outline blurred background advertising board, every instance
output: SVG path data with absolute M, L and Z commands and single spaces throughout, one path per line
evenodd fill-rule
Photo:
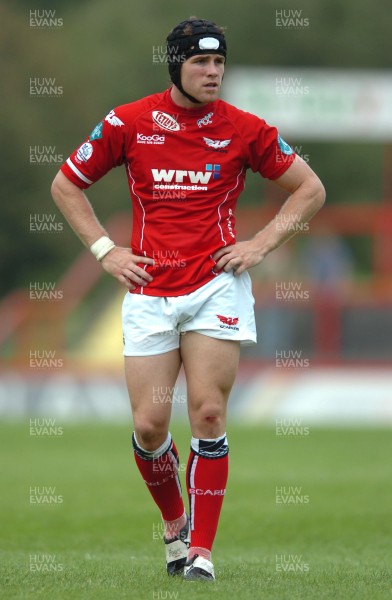
M 279 124 L 279 130 L 288 136 L 299 136 L 305 140 L 368 140 L 392 140 L 392 71 L 333 69 L 271 67 L 267 68 L 251 67 L 237 67 L 230 69 L 225 77 L 224 94 L 227 101 L 243 109 L 261 117 L 271 124 Z

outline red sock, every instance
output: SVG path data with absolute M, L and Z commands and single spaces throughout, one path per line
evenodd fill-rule
M 199 440 L 192 437 L 191 450 L 188 463 L 186 479 L 190 505 L 191 527 L 191 534 L 190 555 L 192 555 L 192 548 L 196 547 L 210 551 L 216 534 L 220 514 L 225 492 L 228 475 L 228 448 L 226 434 L 213 440 Z
M 134 454 L 137 466 L 155 502 L 161 511 L 162 517 L 166 521 L 173 521 L 180 518 L 184 513 L 184 507 L 180 482 L 178 476 L 179 461 L 177 449 L 169 433 L 167 439 L 161 447 L 154 451 L 149 452 L 139 446 L 133 432 L 132 441 L 134 450 Z

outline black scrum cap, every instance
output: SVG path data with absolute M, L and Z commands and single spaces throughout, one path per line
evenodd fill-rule
M 183 62 L 193 55 L 208 54 L 220 54 L 226 58 L 227 50 L 225 37 L 222 28 L 211 21 L 191 18 L 178 24 L 167 37 L 167 59 L 171 81 L 179 88 L 182 93 L 194 102 L 198 102 L 192 97 L 191 97 L 183 90 L 181 82 L 181 66 Z

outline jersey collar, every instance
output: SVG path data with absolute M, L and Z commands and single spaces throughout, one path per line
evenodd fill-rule
M 172 101 L 171 94 L 171 87 L 165 91 L 165 102 L 169 107 L 170 111 L 177 114 L 186 115 L 193 117 L 201 117 L 211 112 L 213 112 L 217 101 L 210 102 L 202 107 L 198 108 L 187 108 L 179 106 Z

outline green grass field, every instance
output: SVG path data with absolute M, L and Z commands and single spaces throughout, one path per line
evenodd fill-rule
M 27 422 L 23 425 L 1 424 L 1 598 L 7 599 L 188 600 L 205 598 L 228 599 L 360 599 L 373 600 L 392 597 L 391 542 L 392 475 L 391 464 L 392 449 L 391 430 L 319 430 L 311 427 L 306 437 L 281 437 L 272 429 L 232 426 L 228 429 L 231 452 L 229 484 L 213 554 L 217 577 L 216 583 L 188 582 L 166 577 L 159 514 L 137 472 L 130 449 L 130 427 L 103 425 L 63 426 L 63 434 L 55 437 L 32 437 Z M 189 433 L 187 426 L 175 425 L 172 429 L 184 468 L 188 455 Z M 58 503 L 34 503 L 30 501 L 31 488 L 37 487 L 54 497 Z

